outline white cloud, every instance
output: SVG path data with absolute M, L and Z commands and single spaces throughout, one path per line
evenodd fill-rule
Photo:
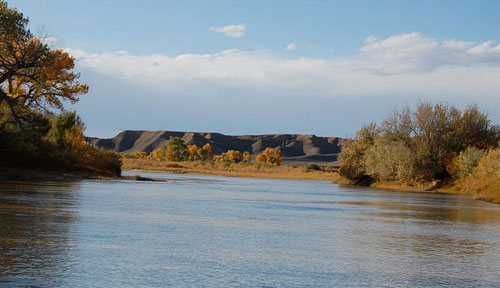
M 148 55 L 136 55 L 121 51 L 110 53 L 92 54 L 79 50 L 69 50 L 78 60 L 78 65 L 110 76 L 140 84 L 165 90 L 178 89 L 187 89 L 186 93 L 211 86 L 220 89 L 227 87 L 241 87 L 261 89 L 278 89 L 321 96 L 334 97 L 349 95 L 375 95 L 404 93 L 423 94 L 439 92 L 463 95 L 465 91 L 477 91 L 499 95 L 500 88 L 500 46 L 491 41 L 480 43 L 476 43 L 453 40 L 441 42 L 416 33 L 393 36 L 385 39 L 368 38 L 357 57 L 330 59 L 316 59 L 310 58 L 284 59 L 273 57 L 265 53 L 253 51 L 227 50 L 213 54 L 185 54 L 172 57 L 160 54 Z
M 295 43 L 290 43 L 286 46 L 285 50 L 290 51 L 292 51 L 296 49 L 297 44 Z
M 434 39 L 426 37 L 418 32 L 413 33 L 397 35 L 380 40 L 372 36 L 368 37 L 365 44 L 361 49 L 362 54 L 371 60 L 374 69 L 380 73 L 391 73 L 420 72 L 431 71 L 442 67 L 451 66 L 461 67 L 480 66 L 498 67 L 500 64 L 500 44 L 495 45 L 495 41 L 487 41 L 482 43 L 478 43 L 453 40 L 445 41 L 441 43 Z
M 238 25 L 217 26 L 213 26 L 209 28 L 212 31 L 220 33 L 224 33 L 226 36 L 234 38 L 238 38 L 242 37 L 245 33 L 246 29 L 246 25 L 244 24 L 240 24 Z
M 230 103 L 247 103 L 245 107 L 250 110 L 257 109 L 259 101 L 272 101 L 298 107 L 316 107 L 321 110 L 326 103 L 347 103 L 353 106 L 365 104 L 375 99 L 387 107 L 386 113 L 398 103 L 414 103 L 418 98 L 456 103 L 475 102 L 488 109 L 500 110 L 500 47 L 492 42 L 474 43 L 455 40 L 441 42 L 416 33 L 380 39 L 369 37 L 357 56 L 347 58 L 325 59 L 303 58 L 288 59 L 276 57 L 261 51 L 245 51 L 234 49 L 212 54 L 184 54 L 173 57 L 161 54 L 137 55 L 123 51 L 108 53 L 90 53 L 81 50 L 67 49 L 77 60 L 78 69 L 84 70 L 83 76 L 90 74 L 95 81 L 114 79 L 114 85 L 120 85 L 122 90 L 140 91 L 129 97 L 137 97 L 153 106 L 171 105 L 172 97 L 178 97 L 196 105 L 218 109 Z M 90 87 L 108 87 L 108 83 L 89 83 Z M 108 91 L 98 97 L 110 97 Z M 359 117 L 374 118 L 370 114 Z M 284 111 L 280 117 L 288 117 Z
M 90 94 L 83 97 L 78 110 L 88 119 L 89 128 L 101 127 L 102 123 L 109 121 L 107 129 L 118 129 L 115 122 L 102 119 L 98 111 L 104 115 L 113 107 L 113 119 L 120 119 L 120 129 L 153 129 L 150 123 L 168 123 L 168 129 L 217 131 L 226 133 L 297 132 L 329 135 L 346 136 L 338 131 L 353 131 L 365 122 L 380 119 L 396 106 L 408 103 L 415 103 L 419 98 L 434 101 L 445 101 L 458 105 L 476 102 L 483 109 L 489 109 L 493 122 L 500 123 L 500 114 L 491 112 L 500 111 L 500 46 L 492 41 L 478 43 L 455 40 L 438 41 L 418 33 L 411 33 L 380 39 L 368 37 L 356 56 L 340 58 L 288 58 L 276 57 L 265 51 L 248 51 L 232 49 L 210 54 L 183 54 L 172 57 L 162 54 L 138 55 L 123 51 L 107 53 L 92 53 L 75 49 L 66 50 L 77 59 L 77 70 L 82 71 L 82 80 L 91 86 Z M 258 115 L 247 111 L 264 111 Z M 164 125 L 154 129 L 167 129 Z M 212 113 L 223 109 L 224 113 Z

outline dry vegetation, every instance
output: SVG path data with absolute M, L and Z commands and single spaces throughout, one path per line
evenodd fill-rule
M 177 162 L 171 161 L 158 161 L 151 159 L 138 159 L 122 158 L 122 169 L 129 170 L 165 171 L 179 173 L 190 173 L 220 175 L 238 177 L 270 178 L 281 179 L 323 180 L 332 180 L 336 178 L 337 173 L 330 169 L 321 171 L 309 169 L 305 167 L 279 166 L 262 163 L 226 163 L 214 162 L 192 161 Z
M 477 106 L 472 105 L 461 111 L 455 107 L 444 104 L 433 104 L 421 101 L 414 110 L 408 107 L 396 112 L 379 126 L 373 123 L 363 127 L 358 131 L 354 140 L 345 144 L 340 155 L 341 164 L 339 182 L 393 189 L 436 191 L 471 195 L 476 198 L 500 204 L 500 176 L 499 172 L 500 160 L 498 149 L 500 138 L 500 126 L 490 124 L 487 114 L 480 112 Z
M 122 169 L 129 170 L 137 170 L 166 171 L 180 173 L 193 173 L 219 175 L 241 177 L 296 179 L 327 180 L 334 180 L 337 174 L 333 169 L 329 167 L 321 168 L 319 165 L 312 163 L 306 167 L 290 166 L 281 166 L 282 160 L 282 152 L 276 149 L 268 147 L 252 161 L 251 152 L 245 151 L 229 150 L 219 155 L 212 155 L 212 146 L 208 143 L 201 148 L 194 145 L 186 145 L 182 139 L 178 137 L 170 137 L 170 139 L 164 147 L 155 149 L 148 156 L 145 152 L 121 153 L 122 159 Z
M 480 159 L 476 167 L 465 177 L 456 181 L 456 184 L 449 190 L 454 191 L 459 191 L 464 194 L 471 195 L 478 199 L 500 204 L 500 149 L 491 150 L 484 156 Z

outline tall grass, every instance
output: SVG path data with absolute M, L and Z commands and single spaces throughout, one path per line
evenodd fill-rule
M 127 170 L 138 170 L 167 171 L 181 173 L 190 173 L 207 174 L 240 177 L 266 178 L 287 179 L 320 180 L 332 180 L 336 177 L 336 173 L 332 170 L 313 171 L 309 170 L 305 167 L 277 166 L 264 163 L 232 163 L 204 161 L 186 161 L 182 162 L 162 161 L 157 161 L 149 159 L 122 159 L 122 169 Z
M 70 160 L 75 168 L 82 168 L 89 171 L 110 176 L 121 176 L 121 160 L 119 154 L 113 151 L 102 149 L 95 146 L 89 143 L 85 143 L 76 149 L 72 149 L 66 154 L 66 158 Z

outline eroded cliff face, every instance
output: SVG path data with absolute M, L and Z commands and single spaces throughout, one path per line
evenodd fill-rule
M 341 149 L 340 144 L 345 139 L 334 137 L 318 137 L 314 135 L 286 134 L 253 135 L 235 136 L 231 136 L 218 133 L 176 132 L 170 131 L 135 131 L 127 130 L 110 139 L 88 138 L 92 143 L 99 147 L 120 152 L 129 152 L 144 151 L 149 154 L 154 149 L 165 146 L 171 136 L 182 138 L 186 144 L 201 147 L 209 142 L 212 145 L 214 154 L 219 154 L 231 150 L 247 151 L 255 155 L 261 153 L 265 148 L 269 147 L 278 149 L 282 151 L 284 159 L 290 161 L 329 162 L 333 162 L 337 161 L 337 156 Z

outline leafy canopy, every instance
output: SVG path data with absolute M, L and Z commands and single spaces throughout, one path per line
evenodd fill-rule
M 77 82 L 81 74 L 72 72 L 74 65 L 74 58 L 62 50 L 50 48 L 43 40 L 34 36 L 28 28 L 29 20 L 14 8 L 9 8 L 6 2 L 0 0 L 0 102 L 7 102 L 11 112 L 19 126 L 23 126 L 22 120 L 26 120 L 19 111 L 26 108 L 48 112 L 52 108 L 63 109 L 63 101 L 74 103 L 78 101 L 78 95 L 88 93 L 88 86 Z

